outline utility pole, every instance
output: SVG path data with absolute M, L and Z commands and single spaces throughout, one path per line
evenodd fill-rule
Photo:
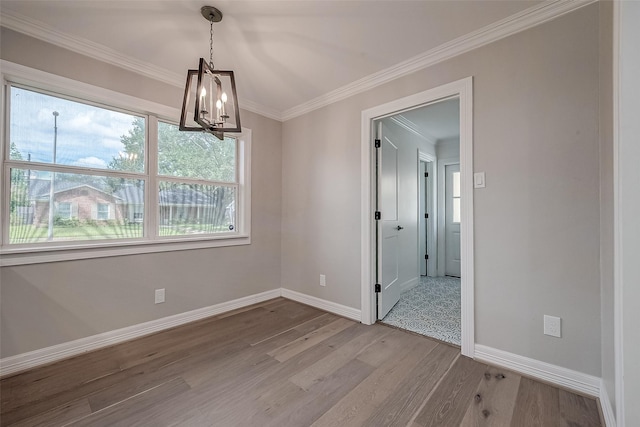
M 50 190 L 49 199 L 49 211 L 48 232 L 48 236 L 47 240 L 50 241 L 53 239 L 53 233 L 54 211 L 55 207 L 54 202 L 54 192 L 55 172 L 51 172 Z M 57 137 L 57 118 L 60 114 L 56 111 L 53 111 L 54 121 L 54 129 L 53 152 L 53 164 L 56 165 Z

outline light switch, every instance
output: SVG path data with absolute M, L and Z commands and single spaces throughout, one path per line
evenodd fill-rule
M 485 188 L 485 173 L 483 172 L 477 172 L 479 173 L 474 173 L 474 188 Z

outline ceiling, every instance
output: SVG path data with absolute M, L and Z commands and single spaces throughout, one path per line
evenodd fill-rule
M 285 116 L 298 107 L 422 54 L 516 14 L 522 14 L 541 5 L 540 1 L 509 0 L 435 1 L 333 1 L 291 0 L 287 1 L 199 0 L 116 1 L 112 0 L 45 0 L 1 0 L 1 22 L 3 26 L 45 39 L 143 73 L 178 86 L 183 85 L 187 68 L 196 68 L 199 57 L 209 57 L 209 23 L 199 14 L 200 7 L 209 3 L 224 13 L 223 21 L 214 25 L 214 61 L 216 68 L 234 70 L 241 102 L 277 117 Z
M 435 144 L 451 138 L 459 137 L 460 133 L 460 115 L 459 111 L 460 105 L 459 98 L 450 99 L 407 111 L 391 117 L 395 123 L 412 132 L 418 134 L 431 143 Z

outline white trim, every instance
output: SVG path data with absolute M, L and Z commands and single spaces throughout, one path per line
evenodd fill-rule
M 282 122 L 281 112 L 279 110 L 259 104 L 256 102 L 240 97 L 239 100 L 240 109 L 255 113 L 274 120 Z
M 136 73 L 175 86 L 184 85 L 185 76 L 174 73 L 159 67 L 152 66 L 131 56 L 124 55 L 108 47 L 80 37 L 68 35 L 38 20 L 13 12 L 3 10 L 0 21 L 2 25 L 7 28 L 64 48 L 83 55 Z
M 437 157 L 433 154 L 425 152 L 419 149 L 418 150 L 418 160 L 424 162 L 435 162 L 437 161 Z
M 435 148 L 437 143 L 437 139 L 432 136 L 427 134 L 424 130 L 419 129 L 417 125 L 400 114 L 389 117 L 392 122 L 422 139 L 430 144 Z
M 410 279 L 399 285 L 400 291 L 402 293 L 407 291 L 415 287 L 419 284 L 420 280 L 419 276 Z
M 621 28 L 620 24 L 621 18 L 620 1 L 613 1 L 613 65 L 612 75 L 613 80 L 613 211 L 614 228 L 613 233 L 614 247 L 614 359 L 615 395 L 615 417 L 621 427 L 625 425 L 625 406 L 624 379 L 623 304 L 622 255 L 622 235 L 620 191 L 620 166 L 619 151 L 620 119 L 620 76 L 621 72 L 620 61 L 620 38 Z
M 202 308 L 123 328 L 99 334 L 5 358 L 0 360 L 0 376 L 5 376 L 87 352 L 109 346 L 205 318 L 279 297 L 281 293 L 280 289 L 271 290 Z
M 476 344 L 475 349 L 475 355 L 474 359 L 480 361 L 505 368 L 532 378 L 540 380 L 594 397 L 599 397 L 601 392 L 601 379 L 597 377 L 537 360 L 482 345 Z
M 294 107 L 284 110 L 281 116 L 283 122 L 376 87 L 393 80 L 452 58 L 501 39 L 523 31 L 595 2 L 596 0 L 575 1 L 571 0 L 560 0 L 551 2 L 544 2 L 477 30 L 457 38 L 388 68 L 367 76 Z
M 361 318 L 361 311 L 357 309 L 319 298 L 308 295 L 295 291 L 284 288 L 281 288 L 281 296 L 285 298 L 305 304 L 310 306 L 342 316 L 359 322 Z
M 153 114 L 162 119 L 177 121 L 180 116 L 180 110 L 166 105 L 135 97 L 54 74 L 4 60 L 0 60 L 0 72 L 5 79 L 15 83 L 22 84 L 82 99 L 101 103 L 135 112 L 139 114 Z
M 608 393 L 603 381 L 601 381 L 600 388 L 599 399 L 603 417 L 604 419 L 605 427 L 616 427 L 616 421 L 614 411 L 611 405 L 611 401 L 609 398 Z
M 371 182 L 372 178 L 373 150 L 371 149 L 373 120 L 406 110 L 455 96 L 460 97 L 460 148 L 462 213 L 461 224 L 462 278 L 461 283 L 461 329 L 462 334 L 461 353 L 466 356 L 473 357 L 474 347 L 474 276 L 473 231 L 473 119 L 472 113 L 473 103 L 473 77 L 463 79 L 393 101 L 362 111 L 361 116 L 361 287 L 361 298 L 362 324 L 372 324 L 375 320 L 375 297 L 372 283 L 375 249 L 372 238 L 375 232 L 373 216 L 374 207 L 372 204 L 374 187 Z
M 437 207 L 438 205 L 438 191 L 437 187 L 438 181 L 437 172 L 437 158 L 434 154 L 426 153 L 418 149 L 418 168 L 420 171 L 420 163 L 424 161 L 426 170 L 430 174 L 428 183 L 430 187 L 427 192 L 429 197 L 425 201 L 425 206 L 426 212 L 430 214 L 425 227 L 428 238 L 426 252 L 429 256 L 426 272 L 428 277 L 437 275 L 438 239 L 438 232 L 437 227 L 439 215 Z M 424 176 L 418 176 L 418 200 L 422 199 L 421 189 L 425 191 Z M 423 256 L 424 252 L 420 246 L 418 249 L 419 257 L 419 262 L 424 262 Z M 422 216 L 424 212 L 420 212 L 420 205 L 418 208 L 418 217 L 421 222 L 423 220 Z M 420 245 L 420 240 L 422 236 L 418 237 L 418 245 Z M 421 268 L 419 268 L 419 275 L 421 272 Z
M 184 75 L 175 73 L 162 68 L 150 65 L 133 57 L 122 54 L 108 47 L 83 38 L 70 36 L 40 21 L 12 12 L 3 11 L 0 20 L 2 26 L 27 35 L 64 48 L 91 58 L 110 64 L 149 78 L 180 88 L 184 87 L 185 82 L 186 70 Z M 242 109 L 262 115 L 266 117 L 281 121 L 281 112 L 246 99 L 241 99 L 239 103 Z
M 42 248 L 26 250 L 22 253 L 9 249 L 0 249 L 0 267 L 65 261 L 73 260 L 99 258 L 117 256 L 199 249 L 221 247 L 247 245 L 251 244 L 251 238 L 248 234 L 214 238 L 209 237 L 200 239 L 195 238 L 191 240 L 182 239 L 182 241 L 156 240 L 128 242 L 103 242 L 92 245 L 79 245 L 62 249 Z
M 243 100 L 240 108 L 280 121 L 285 121 L 381 85 L 390 81 L 441 62 L 551 20 L 597 1 L 595 0 L 558 0 L 538 4 L 513 15 L 450 41 L 386 69 L 374 73 L 303 103 L 281 112 L 248 100 Z M 13 12 L 4 11 L 0 17 L 0 23 L 7 28 L 84 55 L 177 87 L 184 86 L 184 76 L 157 67 L 153 67 L 133 57 L 127 56 L 105 46 L 82 38 L 69 36 L 42 22 Z

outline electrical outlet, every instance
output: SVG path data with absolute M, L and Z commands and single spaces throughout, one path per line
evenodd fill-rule
M 326 276 L 324 274 L 320 274 L 320 283 L 319 281 L 320 286 L 326 286 Z
M 561 338 L 561 318 L 552 316 L 544 315 L 544 334 L 547 335 L 556 337 Z
M 155 304 L 164 303 L 165 301 L 165 290 L 164 288 L 162 289 L 156 289 L 155 292 Z

